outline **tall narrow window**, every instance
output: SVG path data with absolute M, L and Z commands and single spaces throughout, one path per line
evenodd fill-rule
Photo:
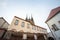
M 17 25 L 18 25 L 19 21 L 20 20 L 16 20 L 14 24 Z
M 55 24 L 53 24 L 52 27 L 53 30 L 55 31 L 59 30 Z
M 23 28 L 25 26 L 25 22 L 22 22 L 21 25 Z

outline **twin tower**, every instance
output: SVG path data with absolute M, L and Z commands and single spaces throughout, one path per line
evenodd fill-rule
M 32 16 L 28 18 L 27 15 L 25 20 L 29 22 L 33 25 L 35 25 L 34 20 Z

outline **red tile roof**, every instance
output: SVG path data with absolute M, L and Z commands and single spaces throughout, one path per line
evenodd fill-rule
M 60 7 L 58 7 L 56 8 L 51 10 L 51 11 L 46 21 L 46 22 L 52 18 L 54 16 L 60 11 Z

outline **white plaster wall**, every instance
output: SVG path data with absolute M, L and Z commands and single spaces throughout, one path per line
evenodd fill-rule
M 56 31 L 54 32 L 52 29 L 52 25 L 55 24 L 56 24 L 56 26 L 60 29 L 60 24 L 57 22 L 60 21 L 60 13 L 59 13 L 56 15 L 47 22 L 48 25 L 53 33 L 55 37 L 56 38 L 58 39 L 56 40 L 60 40 L 59 37 L 60 39 L 60 35 L 58 34 L 60 34 L 60 30 Z
M 57 22 L 60 21 L 60 13 L 59 13 L 56 15 L 46 23 L 48 24 L 51 29 L 53 27 L 50 25 L 56 24 L 59 29 L 60 29 L 60 24 Z
M 49 32 L 47 36 L 49 37 L 53 37 L 51 32 Z
M 55 35 L 58 37 L 56 38 L 60 40 L 60 30 L 59 30 L 55 32 Z

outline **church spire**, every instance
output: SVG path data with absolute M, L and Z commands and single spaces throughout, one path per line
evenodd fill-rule
M 33 18 L 31 14 L 31 21 L 33 21 Z
M 31 20 L 34 25 L 34 20 L 31 13 Z
M 32 15 L 31 14 L 31 19 L 29 16 L 29 19 L 27 15 L 26 14 L 26 19 L 25 20 L 29 22 L 34 25 L 35 25 Z
M 26 19 L 24 20 L 28 21 L 28 16 L 26 14 Z

